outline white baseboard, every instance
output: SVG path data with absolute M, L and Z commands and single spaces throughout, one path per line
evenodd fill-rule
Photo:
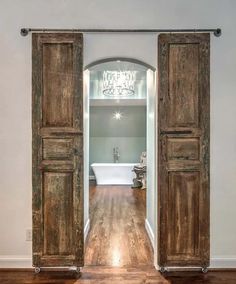
M 146 218 L 145 220 L 145 228 L 149 237 L 151 243 L 154 250 L 154 233 L 152 229 L 148 220 Z
M 236 267 L 236 256 L 232 257 L 212 257 L 211 256 L 210 263 L 209 269 L 222 269 L 220 270 L 229 269 L 235 269 Z M 171 267 L 171 269 L 175 270 L 180 271 L 180 269 L 187 270 L 185 269 L 189 270 L 188 269 L 187 267 L 178 268 L 180 267 L 173 268 L 175 267 Z M 156 270 L 159 270 L 160 268 L 158 264 L 155 265 Z M 194 267 L 189 267 L 190 270 L 194 269 L 192 268 Z M 198 268 L 197 266 L 196 268 Z
M 12 255 L 8 256 L 9 255 L 3 255 L 5 256 L 0 256 L 0 268 L 32 268 L 32 257 L 27 255 L 27 256 L 16 255 Z
M 84 241 L 86 241 L 90 228 L 90 219 L 88 219 L 84 227 Z
M 212 256 L 210 260 L 210 268 L 236 268 L 236 256 L 228 257 L 224 256 L 220 257 L 216 256 L 217 257 Z

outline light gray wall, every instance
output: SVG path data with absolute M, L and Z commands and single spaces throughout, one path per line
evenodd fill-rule
M 90 109 L 90 136 L 93 137 L 146 137 L 146 106 L 91 106 Z M 115 119 L 113 115 L 117 112 L 120 112 L 122 116 L 120 120 Z
M 86 238 L 89 230 L 89 222 L 90 224 L 89 215 L 89 98 L 90 88 L 89 90 L 90 83 L 89 85 L 90 77 L 90 73 L 87 69 L 84 73 L 83 84 L 84 89 L 83 100 L 83 113 L 84 117 L 83 126 L 84 134 L 83 138 L 84 148 L 84 213 L 84 239 L 86 242 Z
M 120 155 L 119 162 L 138 162 L 142 151 L 146 151 L 146 106 L 122 106 L 118 107 L 112 106 L 91 106 L 90 111 L 90 165 L 94 162 L 113 162 L 113 147 L 118 147 Z M 122 118 L 119 120 L 114 119 L 114 114 L 117 110 L 122 114 Z M 90 171 L 91 175 L 92 171 Z
M 24 0 L 0 0 L 0 94 L 1 98 L 0 109 L 0 155 L 1 159 L 0 170 L 0 198 L 1 202 L 0 213 L 0 260 L 1 266 L 31 266 L 31 243 L 25 241 L 25 232 L 27 228 L 31 228 L 31 114 L 31 36 L 23 38 L 19 35 L 19 28 L 24 27 L 73 28 L 196 28 L 221 27 L 223 31 L 221 38 L 211 37 L 211 213 L 211 253 L 212 265 L 236 266 L 236 225 L 235 221 L 236 211 L 235 203 L 236 199 L 236 125 L 235 121 L 236 109 L 236 82 L 235 78 L 236 62 L 235 52 L 236 48 L 235 28 L 236 24 L 236 0 L 151 0 L 147 1 L 139 0 L 112 1 L 108 0 L 95 1 L 79 0 L 42 0 L 38 1 Z M 85 65 L 102 58 L 117 56 L 131 57 L 144 61 L 153 66 L 157 66 L 157 34 L 85 34 L 84 39 L 84 61 Z
M 145 223 L 149 233 L 150 239 L 153 243 L 153 247 L 155 247 L 155 240 L 157 244 L 157 208 L 156 204 L 158 204 L 157 195 L 154 190 L 157 188 L 157 177 L 156 173 L 157 169 L 157 145 L 156 141 L 157 125 L 156 102 L 157 104 L 156 89 L 156 72 L 149 70 L 147 72 L 147 179 L 146 202 L 146 218 Z

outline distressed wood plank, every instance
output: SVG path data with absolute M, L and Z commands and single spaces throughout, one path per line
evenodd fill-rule
M 44 172 L 43 175 L 43 186 L 44 206 L 43 210 L 44 222 L 44 236 L 48 236 L 44 238 L 44 243 L 43 256 L 58 255 L 69 255 L 73 253 L 73 241 L 74 241 L 72 236 L 73 232 L 72 230 L 73 226 L 73 212 L 70 207 L 73 206 L 73 197 L 72 193 L 73 187 L 72 173 L 66 173 Z
M 52 139 L 48 138 L 50 139 L 43 139 L 43 159 L 50 159 L 55 160 L 57 159 L 62 160 L 67 159 L 71 159 L 71 158 L 73 154 L 73 139 L 65 139 L 67 138 L 61 139 Z
M 159 191 L 158 195 L 159 209 L 159 220 L 158 243 L 159 257 L 158 261 L 160 266 L 209 266 L 209 191 L 209 118 L 210 114 L 209 93 L 209 53 L 210 39 L 209 34 L 164 34 L 159 36 L 159 100 L 158 104 L 159 146 L 159 155 L 158 159 L 159 167 L 158 177 Z
M 181 138 L 169 138 L 167 141 L 167 159 L 170 160 L 180 159 L 185 160 L 199 160 L 199 140 L 195 138 L 183 138 L 179 137 Z
M 83 132 L 80 130 L 73 127 L 62 127 L 58 128 L 54 127 L 42 127 L 40 130 L 40 134 L 43 138 L 58 137 L 62 136 L 65 138 L 69 138 L 74 135 L 83 135 Z
M 73 112 L 71 111 L 73 108 L 73 86 L 74 82 L 73 77 L 73 44 L 69 42 L 70 43 L 53 43 L 50 42 L 42 44 L 42 48 L 43 82 L 43 88 L 42 105 L 44 110 L 42 114 L 43 126 L 51 127 L 68 126 L 73 126 Z
M 82 49 L 83 39 L 81 34 L 32 34 L 32 85 L 33 147 L 33 193 L 32 200 L 33 222 L 33 266 L 83 266 L 84 253 L 83 248 L 83 150 L 83 91 L 82 87 L 83 65 Z

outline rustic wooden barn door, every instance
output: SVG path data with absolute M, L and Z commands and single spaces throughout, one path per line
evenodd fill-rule
M 159 234 L 159 263 L 160 267 L 187 266 L 207 267 L 209 263 L 209 117 L 210 113 L 209 98 L 209 51 L 210 39 L 209 34 L 161 34 L 159 38 L 159 135 Z
M 82 80 L 83 64 L 82 60 L 83 38 L 81 34 L 32 34 L 32 57 L 33 91 L 32 100 L 33 130 L 33 245 L 33 265 L 37 267 L 62 266 L 83 266 L 83 105 Z

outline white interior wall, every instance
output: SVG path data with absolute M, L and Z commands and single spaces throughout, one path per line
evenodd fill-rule
M 157 165 L 156 158 L 157 154 L 156 143 L 156 139 L 155 139 L 157 131 L 156 124 L 157 126 L 156 119 L 156 104 L 157 100 L 156 95 L 156 87 L 155 89 L 156 82 L 155 78 L 157 73 L 149 69 L 147 72 L 147 120 L 146 118 L 147 126 L 147 180 L 146 203 L 146 214 L 145 227 L 155 251 L 155 256 L 156 254 L 155 248 L 157 243 L 155 242 L 157 229 L 156 225 L 157 223 L 157 213 L 155 204 L 157 204 L 157 192 L 155 191 L 156 187 L 157 177 L 156 178 Z
M 236 198 L 236 125 L 235 121 L 236 107 L 236 85 L 235 81 L 236 59 L 235 53 L 236 47 L 235 27 L 236 23 L 235 13 L 236 7 L 236 0 L 191 0 L 151 0 L 147 1 L 135 0 L 110 1 L 106 0 L 96 1 L 74 0 L 42 0 L 38 1 L 22 0 L 0 0 L 0 94 L 1 98 L 0 109 L 0 155 L 1 159 L 0 172 L 0 198 L 1 202 L 0 211 L 0 266 L 31 266 L 31 242 L 25 242 L 25 230 L 31 227 L 31 76 L 31 36 L 23 38 L 19 34 L 20 27 L 67 28 L 209 28 L 222 27 L 223 33 L 220 38 L 211 37 L 211 250 L 212 266 L 236 266 L 236 224 L 233 219 L 236 214 L 235 202 Z M 84 38 L 84 64 L 106 57 L 119 56 L 136 58 L 154 66 L 157 66 L 157 36 L 153 34 L 86 34 Z
M 84 85 L 83 94 L 83 113 L 84 117 L 83 126 L 83 132 L 84 138 L 83 136 L 84 150 L 84 241 L 85 241 L 88 234 L 90 228 L 89 209 L 89 96 L 90 88 L 89 90 L 90 82 L 90 71 L 85 69 L 84 74 L 83 81 Z

